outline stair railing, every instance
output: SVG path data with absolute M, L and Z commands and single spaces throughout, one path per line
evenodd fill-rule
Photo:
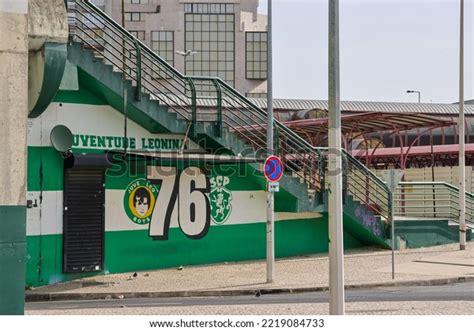
M 84 47 L 92 49 L 97 57 L 102 57 L 105 63 L 113 66 L 114 70 L 121 73 L 125 79 L 130 79 L 135 87 L 141 87 L 143 91 L 178 114 L 182 118 L 191 122 L 194 130 L 197 122 L 216 122 L 217 132 L 220 136 L 224 128 L 236 134 L 248 143 L 249 151 L 266 155 L 266 112 L 259 108 L 221 79 L 213 77 L 205 77 L 185 76 L 175 69 L 139 40 L 94 5 L 87 1 L 77 1 L 75 10 L 74 31 L 73 40 L 80 41 Z M 275 148 L 285 162 L 287 169 L 308 184 L 309 188 L 320 189 L 319 154 L 312 146 L 281 123 L 275 120 L 275 133 L 279 138 Z
M 136 89 L 135 96 L 139 98 L 142 92 L 149 94 L 151 98 L 169 106 L 173 105 L 173 110 L 183 119 L 190 120 L 192 111 L 188 106 L 192 104 L 193 92 L 192 81 L 176 70 L 165 61 L 159 57 L 142 42 L 94 5 L 87 1 L 78 0 L 73 10 L 74 16 L 72 22 L 74 26 L 72 40 L 81 42 L 84 47 L 91 49 L 96 57 L 104 59 L 104 63 L 112 66 L 114 71 L 121 73 L 124 79 L 130 80 Z
M 459 221 L 460 208 L 459 207 L 459 188 L 448 183 L 444 182 L 401 182 L 397 188 L 394 197 L 394 214 L 397 216 L 421 218 L 448 219 L 455 222 Z M 474 196 L 471 192 L 466 192 L 466 222 L 474 226 Z
M 73 27 L 70 28 L 72 41 L 78 41 L 85 47 L 91 49 L 96 57 L 101 58 L 125 79 L 130 80 L 135 88 L 135 96 L 138 101 L 143 93 L 148 94 L 151 99 L 165 105 L 182 119 L 191 123 L 191 136 L 196 137 L 196 130 L 198 122 L 214 123 L 216 128 L 216 136 L 221 137 L 227 130 L 239 137 L 248 145 L 248 150 L 240 153 L 251 153 L 263 156 L 267 153 L 266 141 L 267 114 L 228 84 L 219 78 L 186 76 L 179 72 L 143 43 L 89 1 L 78 0 L 74 10 Z M 275 153 L 280 156 L 285 165 L 285 170 L 307 184 L 308 189 L 320 191 L 323 187 L 325 172 L 324 150 L 313 146 L 280 122 L 275 120 Z M 384 183 L 362 164 L 348 153 L 344 153 L 347 163 L 348 191 L 375 212 L 387 218 L 390 205 L 388 197 L 389 193 Z
M 391 193 L 385 182 L 357 159 L 349 152 L 343 150 L 342 157 L 343 157 L 344 175 L 344 181 L 343 186 L 354 199 L 364 204 L 376 214 L 381 216 L 387 221 L 389 218 L 392 205 Z

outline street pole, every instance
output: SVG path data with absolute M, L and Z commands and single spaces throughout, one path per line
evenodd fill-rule
M 272 59 L 272 0 L 268 0 L 268 16 L 267 39 L 267 63 L 268 61 L 267 68 L 267 155 L 269 156 L 273 154 L 273 102 Z M 275 259 L 274 236 L 274 192 L 269 187 L 269 183 L 267 183 L 267 212 L 266 235 L 267 243 L 266 247 L 267 255 L 267 283 L 273 283 L 275 276 Z
M 395 232 L 394 208 L 394 196 L 396 188 L 393 184 L 395 181 L 395 174 L 393 170 L 391 170 L 390 174 L 392 186 L 390 190 L 390 204 L 389 215 L 391 227 L 392 249 L 391 255 L 392 259 L 392 278 L 394 281 L 395 277 L 395 247 L 396 243 Z
M 392 259 L 392 279 L 395 279 L 395 251 L 396 243 L 395 232 L 394 203 L 394 196 L 398 185 L 404 174 L 402 170 L 398 170 L 392 169 L 383 172 L 383 176 L 387 184 L 389 191 L 389 213 L 388 217 L 389 219 L 389 224 L 391 225 Z
M 459 203 L 460 210 L 459 221 L 459 234 L 460 250 L 465 250 L 466 246 L 466 211 L 465 190 L 466 192 L 465 183 L 465 130 L 464 107 L 464 0 L 460 0 L 460 42 L 459 65 L 459 121 L 458 125 L 459 129 Z
M 122 27 L 126 28 L 125 27 L 125 0 L 122 0 L 121 3 L 121 15 Z
M 330 315 L 342 315 L 345 313 L 344 294 L 344 260 L 343 243 L 342 176 L 341 139 L 340 91 L 339 78 L 339 0 L 329 0 L 329 54 L 328 52 L 329 66 L 328 70 L 329 76 L 328 82 L 329 94 L 329 130 L 328 134 L 329 146 L 328 163 L 330 188 L 329 195 L 329 273 Z

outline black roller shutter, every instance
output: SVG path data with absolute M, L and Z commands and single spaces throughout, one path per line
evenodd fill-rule
M 105 199 L 104 176 L 104 170 L 101 168 L 88 168 L 76 167 L 78 168 L 66 169 L 65 174 L 63 229 L 64 237 L 64 261 L 63 268 L 65 273 L 76 273 L 100 271 L 103 269 L 104 233 L 104 205 Z

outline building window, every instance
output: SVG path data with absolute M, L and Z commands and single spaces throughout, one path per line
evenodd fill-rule
M 125 21 L 142 21 L 142 13 L 138 12 L 126 12 L 124 13 Z
M 133 4 L 148 4 L 149 2 L 149 0 L 126 0 L 126 3 Z
M 186 57 L 186 73 L 191 75 L 219 77 L 234 86 L 235 40 L 235 18 L 234 14 L 199 13 L 195 14 L 189 13 L 185 15 L 185 49 L 198 52 L 195 55 Z M 211 4 L 206 4 L 205 10 L 212 9 Z M 192 4 L 192 10 L 200 10 L 199 7 L 194 8 L 196 4 Z
M 234 4 L 212 3 L 185 3 L 184 8 L 185 13 L 197 13 L 201 14 L 205 13 L 220 14 L 230 14 L 235 12 L 235 8 Z
M 267 98 L 267 93 L 246 93 L 246 97 L 251 98 Z
M 267 32 L 246 32 L 246 79 L 254 79 L 263 80 L 267 79 Z
M 134 31 L 130 30 L 130 32 L 133 36 L 142 41 L 146 40 L 145 39 L 145 31 Z
M 172 66 L 174 66 L 174 31 L 151 31 L 151 46 L 152 50 L 156 52 L 159 56 Z

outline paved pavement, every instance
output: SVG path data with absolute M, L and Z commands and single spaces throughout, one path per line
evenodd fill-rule
M 225 263 L 205 266 L 177 268 L 143 272 L 137 272 L 137 276 L 133 277 L 133 273 L 106 275 L 39 288 L 27 291 L 27 301 L 95 299 L 117 299 L 139 297 L 169 297 L 239 295 L 251 294 L 258 290 L 264 293 L 277 293 L 314 291 L 328 289 L 328 254 L 321 254 L 296 258 L 276 260 L 276 280 L 272 285 L 265 282 L 266 277 L 265 262 L 261 261 L 234 263 Z M 463 281 L 474 281 L 474 242 L 469 242 L 465 251 L 459 251 L 459 245 L 455 244 L 418 249 L 403 250 L 395 253 L 396 278 L 392 281 L 391 268 L 391 251 L 370 248 L 347 251 L 345 257 L 345 285 L 353 288 L 364 287 L 409 285 L 425 285 L 442 284 Z
M 155 316 L 172 315 L 178 316 L 187 315 L 328 315 L 330 306 L 326 303 L 314 303 L 286 304 L 250 305 L 241 305 L 221 306 L 213 305 L 191 306 L 138 307 L 128 307 L 125 305 L 119 308 L 97 309 L 69 309 L 65 307 L 61 309 L 51 310 L 27 310 L 26 315 L 151 315 Z M 398 302 L 347 302 L 345 313 L 348 315 L 469 315 L 473 315 L 472 302 L 460 301 L 402 301 Z

